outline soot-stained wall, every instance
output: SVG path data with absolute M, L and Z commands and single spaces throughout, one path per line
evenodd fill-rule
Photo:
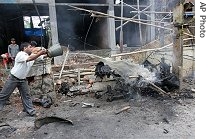
M 23 19 L 21 18 L 22 16 L 18 13 L 14 14 L 7 14 L 6 16 L 0 15 L 0 47 L 0 54 L 6 53 L 8 50 L 8 45 L 10 44 L 10 40 L 11 38 L 15 38 L 18 45 L 23 41 Z
M 107 48 L 107 29 L 106 31 L 107 24 L 105 18 L 92 17 L 90 13 L 73 9 L 67 6 L 58 6 L 56 7 L 57 17 L 58 35 L 60 44 L 65 46 L 70 45 L 70 49 L 71 48 L 74 50 L 99 49 L 102 48 Z M 103 7 L 98 7 L 98 9 L 89 7 L 85 7 L 83 8 L 97 10 L 102 12 L 106 12 L 107 9 Z

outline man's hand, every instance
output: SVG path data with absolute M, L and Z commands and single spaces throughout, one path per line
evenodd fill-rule
M 44 49 L 40 50 L 37 54 L 31 54 L 26 61 L 28 62 L 29 61 L 35 60 L 36 59 L 40 56 L 42 55 L 46 55 L 47 51 L 46 49 Z M 45 57 L 46 56 L 44 56 L 44 57 Z
M 36 54 L 40 51 L 46 49 L 42 47 L 34 47 L 32 51 L 32 53 Z
M 39 52 L 41 55 L 46 54 L 47 54 L 47 50 L 45 49 L 41 49 Z

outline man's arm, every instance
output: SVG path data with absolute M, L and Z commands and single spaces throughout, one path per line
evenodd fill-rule
M 36 59 L 40 56 L 44 54 L 46 54 L 46 50 L 40 50 L 37 54 L 33 54 L 28 57 L 26 61 L 26 62 L 31 61 Z
M 11 50 L 9 49 L 11 49 L 9 44 L 8 49 L 8 53 L 10 58 L 11 56 Z

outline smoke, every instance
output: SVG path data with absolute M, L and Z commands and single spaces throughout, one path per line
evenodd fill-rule
M 71 11 L 66 10 L 70 7 L 58 6 L 57 7 L 57 20 L 59 40 L 60 44 L 63 45 L 67 46 L 69 44 L 74 45 L 78 45 L 76 44 L 71 44 L 75 38 L 79 39 L 79 38 L 75 33 L 74 29 L 75 23 L 77 20 L 78 19 L 73 16 L 72 15 Z M 75 11 L 74 14 L 77 14 Z
M 126 60 L 119 61 L 115 61 L 107 60 L 105 63 L 111 67 L 111 69 L 115 70 L 115 71 L 121 75 L 123 79 L 126 79 L 124 80 L 128 83 L 134 82 L 133 81 L 136 79 L 131 77 L 138 77 L 139 75 L 142 76 L 145 81 L 154 82 L 157 80 L 156 73 L 157 72 L 152 72 L 150 71 L 142 65 L 137 64 L 133 63 L 130 61 L 124 61 Z
M 73 9 L 67 6 L 57 6 L 56 8 L 57 12 L 57 16 L 59 37 L 59 41 L 61 45 L 67 46 L 68 44 L 76 50 L 88 49 L 95 49 L 102 48 L 107 45 L 106 40 L 107 42 L 107 30 L 105 29 L 107 25 L 104 18 L 101 18 L 91 17 L 91 13 L 87 12 Z M 83 7 L 83 8 L 91 10 L 100 11 L 106 13 L 107 9 L 107 7 L 99 7 L 95 6 L 93 7 L 87 6 L 89 7 Z M 93 1 L 87 1 L 84 3 L 93 3 Z M 96 2 L 94 3 L 98 3 L 100 2 Z
M 152 72 L 150 71 L 142 65 L 137 64 L 130 62 L 132 61 L 127 61 L 123 60 L 119 61 L 106 60 L 104 63 L 110 66 L 112 70 L 114 70 L 117 74 L 121 75 L 121 78 L 117 79 L 116 80 L 116 84 L 113 90 L 116 90 L 116 92 L 121 92 L 121 96 L 122 94 L 127 100 L 132 99 L 138 100 L 140 98 L 141 92 L 142 89 L 146 89 L 148 92 L 148 86 L 151 82 L 154 83 L 157 81 L 156 72 Z

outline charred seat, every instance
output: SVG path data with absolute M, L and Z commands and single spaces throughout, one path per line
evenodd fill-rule
M 96 77 L 100 77 L 101 81 L 106 75 L 108 79 L 112 73 L 111 69 L 107 64 L 106 66 L 103 62 L 99 61 L 101 62 L 97 63 L 95 70 L 95 75 Z

